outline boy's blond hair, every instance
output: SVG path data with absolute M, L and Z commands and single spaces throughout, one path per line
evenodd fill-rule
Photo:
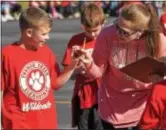
M 29 28 L 33 28 L 37 29 L 41 27 L 46 26 L 46 25 L 51 28 L 52 26 L 52 20 L 48 14 L 43 10 L 39 8 L 35 7 L 29 7 L 29 8 L 23 11 L 20 16 L 19 21 L 19 25 L 22 32 L 25 29 Z
M 81 24 L 82 24 L 87 27 L 89 28 L 96 27 L 99 25 L 100 25 L 104 24 L 105 20 L 105 18 L 102 8 L 93 3 L 85 3 L 81 8 Z

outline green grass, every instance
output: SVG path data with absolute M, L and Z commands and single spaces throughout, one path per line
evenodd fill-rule
M 29 1 L 19 1 L 16 3 L 19 3 L 22 7 L 22 9 L 25 9 L 29 7 Z

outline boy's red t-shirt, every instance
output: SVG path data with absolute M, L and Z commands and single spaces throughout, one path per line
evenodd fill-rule
M 59 68 L 55 58 L 51 50 L 50 50 L 46 44 L 35 52 L 26 50 L 22 48 L 16 43 L 3 47 L 2 52 L 2 91 L 4 92 L 3 101 L 4 105 L 6 109 L 11 115 L 12 119 L 7 119 L 2 112 L 3 118 L 3 129 L 17 129 L 19 128 L 24 129 L 28 128 L 33 129 L 44 129 L 48 128 L 57 129 L 57 118 L 55 105 L 55 101 L 53 93 L 53 88 L 56 89 L 56 79 L 59 72 Z M 20 117 L 24 117 L 24 120 L 20 119 Z
M 81 109 L 85 108 L 89 108 L 96 104 L 97 104 L 97 99 L 98 83 L 98 79 L 93 80 L 84 76 L 83 76 L 80 74 L 79 73 L 76 77 L 74 92 L 74 96 L 77 93 L 79 97 L 80 101 L 80 107 Z M 67 65 L 71 64 L 72 57 L 71 56 L 72 46 L 76 45 L 81 46 L 83 46 L 84 38 L 86 37 L 86 41 L 85 48 L 88 52 L 92 54 L 96 41 L 97 40 L 92 40 L 89 38 L 84 35 L 86 34 L 82 33 L 79 33 L 81 34 L 74 35 L 69 42 L 67 46 L 67 47 L 62 63 L 63 66 L 67 66 Z
M 166 128 L 166 80 L 161 82 L 155 85 L 151 95 L 150 95 L 149 99 L 147 103 L 147 105 L 143 114 L 142 118 L 140 122 L 140 125 L 141 129 L 147 129 L 145 130 L 152 129 L 156 129 L 160 128 L 162 129 Z

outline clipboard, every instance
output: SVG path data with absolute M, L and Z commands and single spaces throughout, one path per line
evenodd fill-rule
M 165 64 L 162 62 L 151 57 L 145 57 L 143 58 L 142 58 L 120 69 L 120 71 L 133 78 L 142 82 L 147 83 L 151 82 L 149 76 L 153 74 L 157 74 L 161 76 L 162 78 L 166 72 L 166 64 Z

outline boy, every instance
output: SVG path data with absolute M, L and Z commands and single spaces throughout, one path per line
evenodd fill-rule
M 58 65 L 55 57 L 53 53 L 45 43 L 49 38 L 49 33 L 51 29 L 52 25 L 52 21 L 48 14 L 44 10 L 34 7 L 30 7 L 22 12 L 20 17 L 19 22 L 21 33 L 21 39 L 17 42 L 14 43 L 7 46 L 2 49 L 2 105 L 3 125 L 1 126 L 5 129 L 57 129 L 57 119 L 54 100 L 53 89 L 57 89 L 65 83 L 69 79 L 77 64 L 76 60 L 72 62 L 72 63 L 64 72 L 60 74 Z
M 102 126 L 99 117 L 97 113 L 97 106 L 98 108 L 97 101 L 97 93 L 99 85 L 99 79 L 93 79 L 89 78 L 83 65 L 82 67 L 78 69 L 75 71 L 76 77 L 75 86 L 72 101 L 72 113 L 73 118 L 72 127 L 78 126 L 78 129 L 82 130 L 89 129 L 102 129 Z M 104 15 L 102 11 L 102 8 L 98 7 L 96 4 L 92 3 L 87 3 L 83 5 L 81 12 L 81 22 L 84 32 L 78 34 L 73 36 L 68 44 L 64 57 L 62 64 L 64 67 L 64 71 L 71 63 L 71 55 L 75 55 L 76 57 L 76 53 L 72 54 L 72 50 L 76 50 L 73 48 L 81 47 L 85 49 L 88 53 L 92 53 L 94 46 L 95 46 L 96 38 L 100 32 L 104 25 L 105 20 Z
M 166 127 L 166 79 L 164 79 L 164 80 L 160 82 L 155 84 L 151 94 L 147 103 L 147 105 L 142 117 L 141 121 L 140 122 L 140 128 L 143 129 L 148 129 L 146 130 L 153 129 L 165 129 Z M 165 63 L 166 66 L 166 57 L 161 60 Z

